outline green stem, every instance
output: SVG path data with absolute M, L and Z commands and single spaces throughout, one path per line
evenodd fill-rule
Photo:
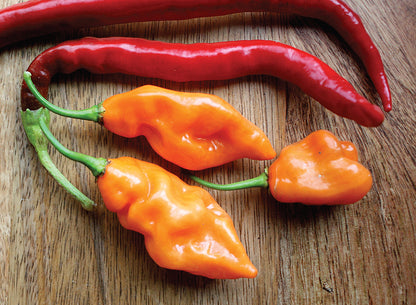
M 41 118 L 39 122 L 39 126 L 46 137 L 57 150 L 66 157 L 74 161 L 79 162 L 83 164 L 89 168 L 95 177 L 96 177 L 104 173 L 106 167 L 108 163 L 108 160 L 104 158 L 97 158 L 70 150 L 65 147 L 53 136 L 48 127 L 44 119 Z
M 250 179 L 233 183 L 227 184 L 217 184 L 209 182 L 195 176 L 191 175 L 189 177 L 193 180 L 202 185 L 209 188 L 226 191 L 236 190 L 250 188 L 258 187 L 262 187 L 267 188 L 268 186 L 268 170 L 266 169 L 262 174 L 257 177 Z
M 31 78 L 31 72 L 25 71 L 23 76 L 26 83 L 30 91 L 41 104 L 52 112 L 62 116 L 79 119 L 87 120 L 96 122 L 100 123 L 103 117 L 102 114 L 105 111 L 101 103 L 90 108 L 82 110 L 70 110 L 59 107 L 51 103 L 40 94 L 33 82 Z
M 83 208 L 89 211 L 93 210 L 96 205 L 95 203 L 81 192 L 73 185 L 66 178 L 57 168 L 53 162 L 48 152 L 48 141 L 40 128 L 39 123 L 40 118 L 43 117 L 45 125 L 49 123 L 49 112 L 45 109 L 37 109 L 39 110 L 32 111 L 28 110 L 24 112 L 21 112 L 22 121 L 24 129 L 30 142 L 34 147 L 41 163 L 56 181 L 61 185 L 76 199 L 80 202 Z

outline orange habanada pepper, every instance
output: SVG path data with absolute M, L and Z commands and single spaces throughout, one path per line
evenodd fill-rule
M 166 268 L 186 271 L 194 274 L 217 279 L 230 279 L 243 277 L 252 278 L 257 275 L 257 270 L 250 261 L 243 246 L 238 238 L 231 218 L 218 204 L 209 193 L 201 188 L 186 184 L 176 176 L 164 170 L 156 165 L 131 158 L 110 159 L 104 174 L 98 178 L 97 182 L 105 204 L 110 211 L 117 213 L 121 224 L 127 229 L 139 232 L 145 236 L 145 243 L 148 253 L 159 266 Z
M 145 245 L 149 254 L 158 265 L 165 268 L 185 271 L 197 275 L 218 279 L 252 278 L 257 275 L 257 270 L 250 261 L 242 244 L 238 237 L 230 217 L 204 189 L 186 184 L 176 176 L 156 165 L 128 157 L 113 159 L 96 158 L 68 150 L 57 141 L 48 129 L 48 110 L 43 108 L 33 111 L 22 112 L 22 118 L 26 131 L 31 131 L 30 124 L 37 125 L 49 141 L 64 155 L 87 166 L 97 178 L 97 183 L 106 207 L 111 211 L 116 213 L 123 227 L 143 234 L 145 238 Z M 33 135 L 28 135 L 30 139 L 34 139 Z
M 128 92 L 110 97 L 100 104 L 85 110 L 75 111 L 60 108 L 47 101 L 36 89 L 32 81 L 29 72 L 25 72 L 24 78 L 30 90 L 43 105 L 51 111 L 64 116 L 89 120 L 102 123 L 107 129 L 119 135 L 129 138 L 144 135 L 157 153 L 167 160 L 179 166 L 189 170 L 200 170 L 221 165 L 242 158 L 249 158 L 257 160 L 267 160 L 272 159 L 277 155 L 269 140 L 262 130 L 246 119 L 234 108 L 222 99 L 213 95 L 197 93 L 183 93 L 154 86 L 147 85 Z
M 311 134 L 302 140 L 284 148 L 274 163 L 261 176 L 248 180 L 225 185 L 219 185 L 210 183 L 193 176 L 190 177 L 205 186 L 222 190 L 232 190 L 253 187 L 269 187 L 271 193 L 275 199 L 281 202 L 292 203 L 297 202 L 309 205 L 331 205 L 352 204 L 363 198 L 372 187 L 372 178 L 370 172 L 358 162 L 358 155 L 355 145 L 348 141 L 339 141 L 330 131 L 320 130 Z

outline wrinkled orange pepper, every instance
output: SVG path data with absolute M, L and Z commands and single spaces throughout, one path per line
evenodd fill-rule
M 189 170 L 200 170 L 218 166 L 242 158 L 248 158 L 258 160 L 269 160 L 275 157 L 276 153 L 267 137 L 262 130 L 245 118 L 234 108 L 224 100 L 214 95 L 199 93 L 180 92 L 149 85 L 143 86 L 125 93 L 120 94 L 110 97 L 100 104 L 85 110 L 69 110 L 58 107 L 47 101 L 35 88 L 29 72 L 25 72 L 24 77 L 30 90 L 42 104 L 51 111 L 64 116 L 101 122 L 108 130 L 124 137 L 130 138 L 144 135 L 157 153 L 167 160 Z
M 330 131 L 320 130 L 311 134 L 302 140 L 286 147 L 282 150 L 278 158 L 269 168 L 269 185 L 271 193 L 279 202 L 300 202 L 313 205 L 321 204 L 325 205 L 348 204 L 356 202 L 365 196 L 372 186 L 372 178 L 370 172 L 358 162 L 358 154 L 353 143 L 346 141 L 339 141 Z
M 243 277 L 252 278 L 257 275 L 257 270 L 250 261 L 243 246 L 238 238 L 230 217 L 216 202 L 209 193 L 201 188 L 188 185 L 174 175 L 153 164 L 126 157 L 110 160 L 103 175 L 99 176 L 97 182 L 105 204 L 110 211 L 117 213 L 121 224 L 127 229 L 137 231 L 144 235 L 146 248 L 149 254 L 158 265 L 165 268 L 183 270 L 194 274 L 217 279 L 230 279 Z
M 208 187 L 221 190 L 232 190 L 253 187 L 269 187 L 271 193 L 276 200 L 288 203 L 297 202 L 309 205 L 327 205 L 350 204 L 357 202 L 365 196 L 372 187 L 372 178 L 370 172 L 358 162 L 358 155 L 354 144 L 348 141 L 339 141 L 330 131 L 320 130 L 311 134 L 302 140 L 286 147 L 282 150 L 279 156 L 265 173 L 255 178 L 225 185 L 221 185 L 210 183 L 194 176 L 190 176 L 194 180 Z
M 144 135 L 155 151 L 166 159 L 186 169 L 198 170 L 218 166 L 242 158 L 249 158 L 257 160 L 263 160 L 275 158 L 276 154 L 266 135 L 256 126 L 245 118 L 234 108 L 222 99 L 214 95 L 198 93 L 179 92 L 154 86 L 147 85 L 128 92 L 111 97 L 104 101 L 102 107 L 106 110 L 103 114 L 103 123 L 106 128 L 115 133 L 128 138 Z

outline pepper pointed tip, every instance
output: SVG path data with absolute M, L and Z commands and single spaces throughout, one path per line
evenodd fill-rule
M 246 269 L 247 271 L 244 276 L 246 278 L 255 278 L 257 276 L 258 272 L 257 268 L 254 265 L 250 264 L 251 265 L 247 265 L 247 269 Z
M 226 271 L 228 272 L 224 272 L 224 269 L 220 271 L 215 274 L 205 275 L 206 276 L 217 279 L 235 279 L 246 278 L 251 279 L 256 277 L 258 273 L 258 271 L 256 267 L 249 261 L 245 264 L 240 264 L 237 269 L 231 270 Z
M 361 105 L 360 114 L 362 115 L 359 115 L 357 111 L 356 113 L 356 117 L 355 121 L 359 124 L 366 127 L 376 127 L 382 124 L 384 120 L 384 114 L 381 108 L 375 105 L 371 104 L 367 102 L 365 106 Z

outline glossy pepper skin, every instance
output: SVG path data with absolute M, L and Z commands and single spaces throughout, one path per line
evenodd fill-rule
M 110 73 L 121 73 L 146 77 L 159 78 L 178 82 L 212 80 L 222 80 L 257 74 L 265 74 L 277 77 L 295 84 L 325 107 L 339 115 L 351 119 L 364 126 L 374 127 L 380 125 L 384 119 L 384 115 L 380 108 L 370 103 L 355 90 L 352 85 L 319 59 L 309 54 L 286 45 L 271 41 L 237 41 L 214 43 L 174 44 L 134 38 L 84 38 L 84 39 L 66 42 L 49 49 L 39 55 L 31 64 L 28 69 L 32 76 L 32 80 L 42 95 L 46 97 L 51 77 L 57 73 L 70 73 L 79 69 L 85 69 L 93 73 L 101 74 Z M 35 109 L 41 106 L 23 82 L 21 94 L 22 109 Z
M 165 268 L 187 271 L 193 274 L 217 279 L 252 278 L 257 275 L 257 270 L 250 261 L 237 235 L 230 217 L 203 188 L 188 185 L 174 175 L 153 164 L 127 157 L 115 159 L 110 159 L 104 174 L 99 176 L 97 181 L 104 203 L 109 210 L 116 213 L 123 227 L 144 234 L 146 247 L 149 254 L 158 265 Z
M 115 133 L 128 138 L 144 135 L 157 153 L 166 159 L 184 168 L 191 170 L 200 170 L 218 166 L 242 158 L 249 158 L 257 160 L 265 160 L 274 158 L 276 154 L 266 135 L 256 126 L 245 118 L 229 104 L 217 96 L 199 93 L 178 92 L 154 86 L 147 85 L 125 93 L 108 98 L 102 104 L 103 109 L 102 120 L 105 127 Z
M 89 0 L 32 0 L 9 7 L 0 11 L 0 47 L 30 37 L 75 28 L 141 21 L 168 20 L 180 20 L 198 17 L 217 16 L 245 12 L 264 12 L 293 13 L 303 16 L 319 19 L 334 27 L 361 58 L 382 100 L 386 111 L 391 110 L 391 100 L 390 91 L 380 54 L 371 39 L 358 15 L 341 0 L 269 0 L 263 1 L 241 0 L 184 0 L 180 1 L 170 0 Z
M 277 159 L 269 168 L 269 185 L 270 191 L 274 198 L 281 202 L 300 202 L 310 205 L 327 205 L 350 204 L 358 201 L 365 196 L 372 186 L 372 178 L 370 172 L 357 161 L 358 157 L 356 149 L 353 143 L 346 141 L 339 141 L 331 132 L 319 130 L 300 141 L 284 148 Z

